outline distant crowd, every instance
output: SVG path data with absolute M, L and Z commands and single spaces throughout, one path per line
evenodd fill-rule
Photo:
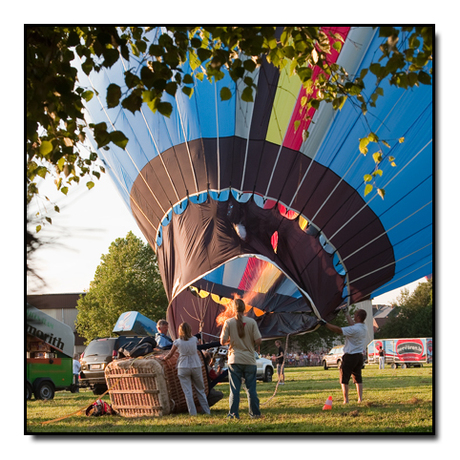
M 323 350 L 316 353 L 311 352 L 307 353 L 302 352 L 292 353 L 285 353 L 285 366 L 320 366 L 321 364 L 322 356 L 328 352 Z M 276 368 L 276 354 L 268 354 L 266 355 L 262 355 L 263 357 L 271 360 L 273 364 L 274 368 Z

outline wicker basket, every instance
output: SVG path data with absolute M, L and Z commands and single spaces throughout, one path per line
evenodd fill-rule
M 178 353 L 174 354 L 171 358 L 165 361 L 157 358 L 164 356 L 167 352 L 159 352 L 152 355 L 135 359 L 129 358 L 112 361 L 105 370 L 105 376 L 113 409 L 120 415 L 126 417 L 161 416 L 173 413 L 180 413 L 188 411 L 184 394 L 179 381 L 176 368 Z M 201 362 L 206 395 L 208 392 L 208 380 L 205 363 L 202 354 L 198 351 Z M 199 404 L 195 393 L 195 403 L 199 411 Z

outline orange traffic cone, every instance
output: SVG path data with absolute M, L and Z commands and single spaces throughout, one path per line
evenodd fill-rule
M 332 398 L 330 395 L 326 401 L 325 405 L 323 406 L 323 410 L 331 410 L 332 408 Z

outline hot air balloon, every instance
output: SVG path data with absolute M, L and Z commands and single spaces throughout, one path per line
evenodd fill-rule
M 338 111 L 328 103 L 310 111 L 311 119 L 300 116 L 306 91 L 298 77 L 265 62 L 251 74 L 256 86 L 254 102 L 244 102 L 241 97 L 242 87 L 227 76 L 216 82 L 196 79 L 191 98 L 179 91 L 173 96 L 163 96 L 174 108 L 169 118 L 144 106 L 135 114 L 119 108 L 107 108 L 104 98 L 96 97 L 87 103 L 88 121 L 95 123 L 105 122 L 112 130 L 122 131 L 130 141 L 124 149 L 114 146 L 98 152 L 145 237 L 156 252 L 169 304 L 167 316 L 173 336 L 182 321 L 190 322 L 194 331 L 218 336 L 230 300 L 236 296 L 245 299 L 248 316 L 255 318 L 265 339 L 315 330 L 320 318 L 331 320 L 341 306 L 352 304 L 400 287 L 432 272 L 432 87 L 428 85 L 406 90 L 378 80 L 370 71 L 365 77 L 366 89 L 362 97 L 370 101 L 375 90 L 385 93 L 374 108 L 371 104 L 366 115 L 348 99 Z M 384 40 L 373 27 L 337 27 L 328 29 L 342 37 L 344 44 L 340 51 L 332 49 L 328 60 L 339 63 L 352 75 L 358 75 L 374 61 Z M 366 182 L 363 178 L 375 165 L 371 150 L 367 156 L 359 152 L 359 140 L 367 137 L 371 131 L 386 141 L 385 157 L 394 157 L 394 161 L 382 161 L 379 165 L 386 194 L 383 199 L 375 190 L 365 195 Z M 124 74 L 130 64 L 122 58 L 112 67 L 88 76 L 80 72 L 80 85 L 95 88 L 101 95 L 112 82 L 124 88 Z M 219 95 L 223 87 L 230 88 L 232 98 L 222 101 Z M 156 40 L 158 31 L 152 31 L 152 42 Z M 189 63 L 185 63 L 184 71 L 189 72 Z

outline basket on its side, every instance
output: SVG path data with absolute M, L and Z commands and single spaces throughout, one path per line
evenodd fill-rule
M 171 358 L 165 361 L 157 358 L 164 356 L 167 352 L 159 352 L 158 354 L 134 359 L 130 358 L 112 361 L 105 370 L 105 376 L 113 408 L 119 415 L 127 417 L 154 416 L 161 416 L 173 413 L 180 413 L 188 411 L 184 394 L 179 381 L 176 368 L 178 353 L 174 354 Z M 205 363 L 202 354 L 198 351 L 201 362 L 206 395 L 208 391 L 208 380 Z M 199 404 L 195 394 L 195 403 L 199 408 Z

